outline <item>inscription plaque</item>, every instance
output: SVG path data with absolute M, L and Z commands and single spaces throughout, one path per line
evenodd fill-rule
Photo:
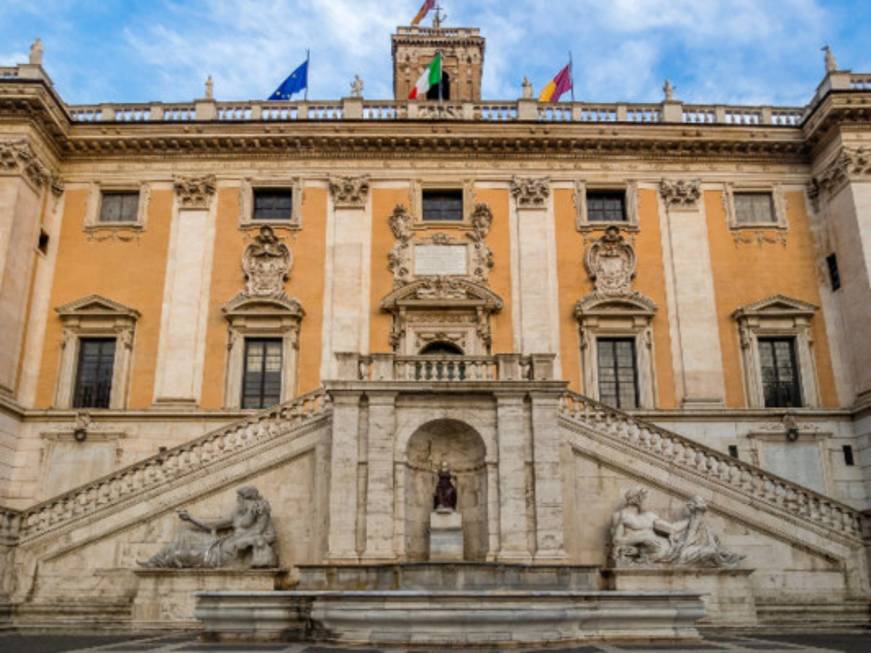
M 467 275 L 467 247 L 463 245 L 416 245 L 414 257 L 414 274 L 419 275 Z

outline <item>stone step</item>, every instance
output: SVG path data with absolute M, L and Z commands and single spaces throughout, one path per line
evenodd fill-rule
M 301 565 L 297 567 L 299 583 L 296 589 L 303 591 L 347 591 L 426 590 L 452 591 L 473 590 L 558 590 L 591 591 L 604 589 L 599 567 L 568 565 L 532 565 L 478 562 L 419 563 L 379 564 L 346 566 L 338 565 Z
M 757 604 L 757 612 L 759 624 L 765 626 L 795 626 L 810 627 L 855 626 L 867 628 L 871 628 L 871 602 L 863 600 L 824 604 L 820 603 L 794 604 Z

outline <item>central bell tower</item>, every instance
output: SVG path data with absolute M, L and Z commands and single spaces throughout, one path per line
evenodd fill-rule
M 396 100 L 407 100 L 410 89 L 438 51 L 442 52 L 442 80 L 441 99 L 456 102 L 473 102 L 481 100 L 481 81 L 484 61 L 485 41 L 478 28 L 446 28 L 441 26 L 440 21 L 435 21 L 434 27 L 400 26 L 392 37 L 393 78 L 394 96 Z M 435 86 L 428 99 L 439 99 L 438 90 Z

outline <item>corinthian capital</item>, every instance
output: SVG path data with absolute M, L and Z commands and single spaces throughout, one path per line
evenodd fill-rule
M 174 182 L 174 188 L 180 207 L 187 209 L 208 209 L 211 199 L 215 192 L 216 188 L 216 182 L 214 174 L 198 177 L 177 177 Z
M 701 196 L 701 183 L 699 179 L 689 180 L 674 180 L 662 179 L 660 183 L 660 194 L 667 207 L 671 209 L 683 209 L 688 210 L 695 209 Z
M 513 177 L 511 184 L 511 192 L 515 199 L 519 208 L 546 208 L 550 191 L 550 179 L 547 177 L 535 178 L 537 177 Z
M 364 208 L 369 190 L 369 176 L 348 176 L 332 177 L 329 181 L 329 186 L 333 199 L 335 208 Z

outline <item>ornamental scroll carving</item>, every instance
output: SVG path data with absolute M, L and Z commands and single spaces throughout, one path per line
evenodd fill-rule
M 332 195 L 335 208 L 364 208 L 369 190 L 369 176 L 343 176 L 330 178 L 329 183 L 329 187 Z
M 679 210 L 691 210 L 697 208 L 701 194 L 701 182 L 699 179 L 689 180 L 672 180 L 662 179 L 660 183 L 660 194 L 668 209 Z
M 412 227 L 413 219 L 403 205 L 397 205 L 389 218 L 390 227 L 396 241 L 388 256 L 388 269 L 394 274 L 394 287 L 398 288 L 407 284 L 414 280 L 412 251 L 414 236 Z M 465 235 L 471 242 L 472 252 L 470 273 L 466 277 L 478 283 L 486 284 L 494 264 L 493 253 L 485 242 L 493 221 L 493 215 L 488 205 L 480 203 L 475 205 L 470 221 L 472 229 Z M 418 243 L 422 244 L 449 245 L 457 245 L 462 243 L 446 234 L 438 233 Z
M 258 297 L 281 298 L 285 296 L 284 289 L 284 283 L 288 280 L 292 262 L 292 255 L 290 250 L 275 234 L 272 228 L 268 226 L 262 226 L 258 234 L 244 252 L 242 262 L 242 266 L 245 276 L 246 284 L 244 295 L 248 297 Z
M 585 258 L 585 265 L 590 278 L 594 281 L 596 294 L 600 296 L 615 296 L 634 295 L 630 285 L 635 275 L 636 265 L 636 256 L 632 245 L 626 241 L 616 226 L 610 226 L 600 238 L 593 242 L 587 251 Z
M 177 196 L 180 207 L 186 209 L 208 209 L 211 199 L 215 192 L 216 188 L 216 180 L 214 175 L 208 175 L 199 177 L 179 177 L 174 180 L 174 189 Z
M 514 177 L 511 182 L 511 192 L 515 199 L 519 208 L 529 209 L 546 208 L 550 192 L 550 179 L 547 177 L 538 178 L 532 177 L 520 178 L 522 177 Z
M 412 281 L 411 241 L 412 237 L 411 225 L 413 220 L 403 205 L 397 205 L 388 220 L 396 241 L 388 256 L 388 267 L 394 276 L 394 287 L 400 287 Z
M 19 141 L 8 141 L 0 142 L 0 172 L 16 174 L 23 173 L 35 187 L 41 188 L 51 180 L 52 176 L 47 168 L 39 159 L 29 144 L 25 140 Z

